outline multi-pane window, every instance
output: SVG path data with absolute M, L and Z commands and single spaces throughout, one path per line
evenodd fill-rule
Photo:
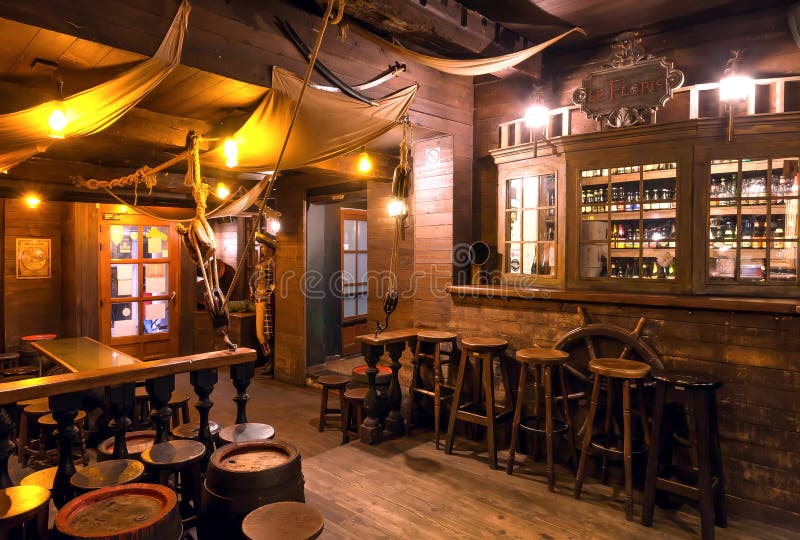
M 787 284 L 797 282 L 798 246 L 798 157 L 791 158 L 714 160 L 711 164 L 709 181 L 708 260 L 708 279 L 710 283 L 730 282 Z
M 555 174 L 545 174 L 511 179 L 506 182 L 506 231 L 505 240 L 506 256 L 505 267 L 507 272 L 515 274 L 554 276 L 556 272 L 556 258 L 557 218 L 556 203 L 557 199 Z
M 343 209 L 341 213 L 342 239 L 342 311 L 343 319 L 349 319 L 357 317 L 363 317 L 367 315 L 368 280 L 367 253 L 367 224 L 365 211 Z
M 677 214 L 677 163 L 670 162 L 633 165 L 608 169 L 582 170 L 580 181 L 580 277 L 587 278 L 668 280 L 676 278 Z

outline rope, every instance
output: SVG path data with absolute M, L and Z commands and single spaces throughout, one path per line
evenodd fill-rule
M 310 56 L 303 82 L 297 101 L 293 110 L 291 120 L 278 157 L 275 168 L 264 191 L 263 198 L 259 206 L 256 222 L 257 224 L 264 212 L 271 192 L 280 173 L 282 161 L 294 126 L 297 119 L 304 95 L 309 83 L 328 23 L 339 24 L 344 16 L 345 0 L 328 0 L 327 6 L 315 44 Z M 227 305 L 230 297 L 242 270 L 248 252 L 247 248 L 253 244 L 258 227 L 254 226 L 249 233 L 247 241 L 238 262 L 233 278 L 224 298 L 223 306 Z M 335 4 L 339 7 L 336 17 L 330 18 Z

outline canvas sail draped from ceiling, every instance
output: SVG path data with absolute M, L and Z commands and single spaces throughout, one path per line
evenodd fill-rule
M 53 110 L 62 109 L 68 121 L 64 131 L 64 137 L 83 136 L 99 132 L 111 125 L 143 99 L 151 91 L 179 64 L 184 37 L 188 24 L 188 18 L 191 7 L 188 0 L 184 0 L 180 6 L 165 37 L 153 57 L 142 61 L 113 79 L 61 100 L 54 100 L 17 112 L 0 115 L 0 171 L 6 171 L 39 152 L 43 152 L 58 139 L 51 138 L 48 120 Z
M 310 87 L 306 89 L 297 120 L 291 133 L 281 167 L 282 170 L 297 168 L 320 162 L 357 149 L 396 126 L 408 110 L 417 90 L 418 85 L 411 85 L 376 101 L 376 105 L 370 105 L 340 94 L 335 94 Z M 261 172 L 273 171 L 290 123 L 293 108 L 302 87 L 303 80 L 288 71 L 275 67 L 272 74 L 272 85 L 256 109 L 241 128 L 232 136 L 238 147 L 238 164 L 235 170 Z M 216 217 L 232 216 L 244 211 L 256 201 L 268 182 L 266 177 L 244 196 L 208 213 Z M 201 156 L 202 165 L 223 169 L 227 166 L 222 141 L 218 146 Z

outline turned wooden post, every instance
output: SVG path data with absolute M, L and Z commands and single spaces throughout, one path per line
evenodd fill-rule
M 155 431 L 156 429 L 155 443 L 167 442 L 171 439 L 170 432 L 170 425 L 172 412 L 168 404 L 175 387 L 175 379 L 174 375 L 165 376 L 146 380 L 146 389 L 151 402 L 151 411 L 150 415 Z
M 195 406 L 199 414 L 199 424 L 198 441 L 204 444 L 206 451 L 201 466 L 204 470 L 209 458 L 215 449 L 213 440 L 208 423 L 210 410 L 214 403 L 208 398 L 213 390 L 214 386 L 218 381 L 218 374 L 216 369 L 209 369 L 207 370 L 194 371 L 190 373 L 190 381 L 199 399 Z
M 0 406 L 0 489 L 3 489 L 14 486 L 9 474 L 8 469 L 8 461 L 13 454 L 15 449 L 15 444 L 13 443 L 14 427 L 14 423 L 12 414 L 13 404 L 9 405 Z
M 121 385 L 107 388 L 107 399 L 109 403 L 112 419 L 109 423 L 109 427 L 114 433 L 114 448 L 112 456 L 113 459 L 124 459 L 128 458 L 128 453 L 126 439 L 125 435 L 131 425 L 130 414 L 133 408 L 135 392 L 135 383 L 128 383 Z
M 404 426 L 403 417 L 401 412 L 402 394 L 399 382 L 400 358 L 406 346 L 406 341 L 401 341 L 386 344 L 386 350 L 392 361 L 390 366 L 392 371 L 391 381 L 388 392 L 388 398 L 389 412 L 386 421 L 386 429 L 391 432 L 398 435 L 402 435 L 404 431 Z
M 376 366 L 384 350 L 383 345 L 373 345 L 362 342 L 362 353 L 366 360 L 368 366 L 365 372 L 368 379 L 368 389 L 364 401 L 364 418 L 359 430 L 361 441 L 370 444 L 376 444 L 381 442 L 382 438 L 382 427 L 379 422 L 377 416 L 377 407 L 378 407 L 376 386 L 375 381 L 378 370 Z
M 246 393 L 255 372 L 255 362 L 247 362 L 242 364 L 230 365 L 230 375 L 237 392 L 233 399 L 236 403 L 237 409 L 236 423 L 239 424 L 248 422 L 246 411 L 246 406 L 250 396 Z
M 53 501 L 58 509 L 72 499 L 76 494 L 74 489 L 70 482 L 71 477 L 76 471 L 72 457 L 73 443 L 77 431 L 74 424 L 75 419 L 78 413 L 82 398 L 82 393 L 68 393 L 49 397 L 49 404 L 54 418 L 57 424 L 58 436 L 59 461 L 53 484 L 52 495 Z

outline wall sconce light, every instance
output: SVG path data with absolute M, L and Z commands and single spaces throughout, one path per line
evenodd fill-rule
M 230 195 L 230 191 L 228 187 L 222 182 L 218 182 L 215 192 L 217 197 L 222 200 L 227 199 Z
M 236 167 L 239 164 L 238 159 L 239 153 L 238 146 L 236 142 L 233 138 L 227 138 L 224 143 L 223 148 L 223 152 L 225 156 L 226 160 L 226 166 L 230 168 Z
M 541 91 L 535 91 L 533 99 L 533 103 L 526 109 L 524 118 L 526 126 L 532 130 L 533 138 L 534 157 L 538 157 L 538 130 L 544 128 L 545 140 L 547 141 L 546 137 L 547 133 L 546 127 L 550 119 L 550 113 L 549 108 L 543 103 L 543 95 Z
M 363 146 L 358 158 L 357 164 L 357 168 L 360 173 L 365 174 L 369 173 L 372 169 L 373 164 L 369 155 L 366 151 Z
M 388 213 L 390 217 L 398 217 L 402 216 L 406 214 L 406 208 L 405 204 L 402 200 L 397 198 L 393 198 L 389 203 L 387 207 Z
M 281 226 L 280 222 L 277 218 L 273 218 L 269 220 L 269 228 L 273 235 L 277 236 L 277 235 L 280 230 Z
M 24 197 L 24 200 L 29 209 L 33 209 L 37 208 L 40 204 L 42 202 L 39 196 L 35 194 L 29 194 Z
M 727 138 L 728 142 L 732 142 L 734 134 L 734 111 L 736 104 L 747 101 L 753 94 L 754 90 L 754 82 L 751 76 L 740 73 L 741 51 L 736 50 L 732 51 L 733 57 L 728 60 L 724 71 L 724 75 L 719 84 L 719 91 L 720 101 L 726 105 L 728 109 L 728 119 Z

